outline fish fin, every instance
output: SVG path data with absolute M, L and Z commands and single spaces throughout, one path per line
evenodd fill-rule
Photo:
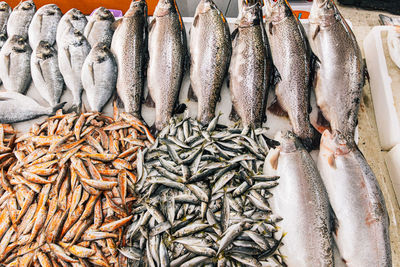
M 144 103 L 147 106 L 151 108 L 154 108 L 155 107 L 155 103 L 152 98 L 150 93 L 150 89 L 148 93 L 148 94 Z
M 196 102 L 198 102 L 198 99 L 195 93 L 191 84 L 190 85 L 188 90 L 188 94 L 187 96 L 189 100 Z
M 86 26 L 84 30 L 84 35 L 87 39 L 89 37 L 90 33 L 93 28 L 94 24 L 94 21 L 90 21 Z M 117 26 L 122 22 L 120 22 L 115 26 Z M 111 25 L 112 28 L 115 22 Z M 114 30 L 115 32 L 115 29 Z
M 278 163 L 280 154 L 280 150 L 278 149 L 274 149 L 270 151 L 270 153 L 272 152 L 271 156 L 269 158 L 269 162 L 271 167 L 275 170 L 277 170 L 278 167 Z
M 321 110 L 319 108 L 318 110 L 318 114 L 317 121 L 313 124 L 312 122 L 312 124 L 317 131 L 321 134 L 326 130 L 330 131 L 331 129 L 329 121 L 325 118 Z
M 149 130 L 152 135 L 155 136 L 157 135 L 157 130 L 155 124 L 155 122 L 153 125 L 149 127 Z
M 45 79 L 44 75 L 43 74 L 43 70 L 42 69 L 39 61 L 38 61 L 34 63 L 37 67 L 44 82 L 46 82 Z
M 39 31 L 41 34 L 42 29 L 43 19 L 43 14 L 40 14 L 38 15 L 39 19 Z
M 70 68 L 72 68 L 71 54 L 69 50 L 69 46 L 65 47 L 64 49 L 66 53 L 67 58 L 70 65 Z
M 288 117 L 288 113 L 283 109 L 279 103 L 279 102 L 276 96 L 275 97 L 273 101 L 269 107 L 268 106 L 268 111 L 269 111 L 273 114 L 280 117 Z
M 81 112 L 81 107 L 75 104 L 71 106 L 67 111 L 67 113 L 71 113 L 76 112 L 74 113 L 80 114 Z
M 393 19 L 391 17 L 381 14 L 379 14 L 379 20 L 382 26 L 383 25 L 394 25 Z
M 276 86 L 282 79 L 280 74 L 278 70 L 274 64 L 273 66 L 273 72 L 271 76 L 271 84 L 274 86 Z
M 330 166 L 335 169 L 336 169 L 335 159 L 335 155 L 333 153 L 329 155 L 327 159 L 328 161 L 329 166 Z
M 332 207 L 329 205 L 330 222 L 331 224 L 331 231 L 336 237 L 339 227 L 339 222 L 335 213 Z
M 239 121 L 240 118 L 233 105 L 232 106 L 231 111 L 229 117 L 230 120 L 235 122 Z
M 312 33 L 312 38 L 314 41 L 320 31 L 320 26 L 318 25 Z
M 62 110 L 66 103 L 67 102 L 64 102 L 57 104 L 53 107 L 51 108 L 53 109 L 52 114 L 54 114 L 59 110 L 61 109 Z
M 273 24 L 271 21 L 268 25 L 268 30 L 271 36 L 272 34 L 273 36 Z
M 230 76 L 229 71 L 226 76 L 226 84 L 229 90 L 230 86 Z
M 198 23 L 199 17 L 199 15 L 196 15 L 194 19 L 193 26 L 194 27 L 196 27 Z
M 237 36 L 239 32 L 239 29 L 237 28 L 232 32 L 231 37 L 232 42 Z
M 93 64 L 94 65 L 93 61 L 92 63 L 88 65 L 89 71 L 93 84 L 94 86 L 95 84 L 95 79 L 94 68 Z
M 9 55 L 5 55 L 5 64 L 7 68 L 7 73 L 8 77 L 10 75 L 11 59 L 11 54 L 7 54 Z
M 173 114 L 181 114 L 185 112 L 183 111 L 185 111 L 187 107 L 186 104 L 180 103 L 182 104 L 177 104 L 174 109 Z
M 124 105 L 121 99 L 117 93 L 115 97 L 116 106 L 119 108 L 124 108 Z
M 365 86 L 365 80 L 367 79 L 369 82 L 370 78 L 369 72 L 367 66 L 366 60 L 364 57 L 363 62 L 363 81 L 362 86 Z
M 148 27 L 148 31 L 150 32 L 152 28 L 153 28 L 155 23 L 156 23 L 156 18 L 154 18 L 150 23 Z
M 120 19 L 115 21 L 111 24 L 111 28 L 114 32 L 122 22 L 124 18 L 122 18 Z

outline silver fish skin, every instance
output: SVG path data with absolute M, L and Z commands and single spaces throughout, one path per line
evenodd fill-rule
M 31 24 L 30 24 L 28 32 L 30 45 L 34 49 L 37 47 L 40 41 L 47 41 L 50 45 L 54 45 L 56 41 L 57 26 L 62 16 L 62 12 L 58 6 L 54 4 L 50 4 L 40 7 L 33 17 Z
M 117 27 L 112 38 L 111 50 L 115 56 L 118 67 L 117 90 L 118 96 L 124 106 L 125 112 L 129 113 L 141 119 L 141 108 L 145 79 L 146 58 L 147 50 L 147 6 L 144 0 L 132 1 L 129 9 L 122 19 L 116 21 Z
M 87 39 L 92 47 L 99 43 L 103 43 L 110 47 L 111 45 L 112 39 L 114 32 L 112 25 L 115 21 L 114 15 L 107 9 L 103 7 L 99 7 L 90 17 L 86 26 L 85 25 L 84 34 Z
M 169 122 L 173 114 L 173 110 L 177 103 L 180 90 L 185 69 L 185 62 L 187 54 L 187 45 L 185 28 L 175 0 L 161 0 L 157 4 L 153 19 L 149 27 L 149 63 L 147 75 L 148 86 L 150 95 L 155 104 L 156 115 L 155 122 L 155 127 L 158 131 L 164 128 Z
M 337 219 L 338 225 L 334 235 L 341 257 L 348 267 L 358 266 L 392 266 L 391 251 L 389 235 L 389 221 L 384 198 L 376 178 L 374 174 L 363 155 L 352 142 L 347 142 L 343 136 L 330 134 L 327 130 L 322 136 L 321 143 L 320 152 L 318 160 L 318 167 L 328 193 L 330 202 Z
M 217 7 L 212 0 L 201 0 L 197 7 L 194 22 L 191 28 L 190 41 L 191 66 L 190 69 L 190 79 L 192 88 L 198 100 L 198 120 L 204 125 L 209 123 L 215 116 L 215 111 L 216 105 L 220 97 L 220 93 L 223 82 L 227 73 L 232 52 L 232 46 L 228 24 L 223 14 Z
M 100 112 L 111 97 L 115 90 L 118 70 L 114 57 L 106 43 L 99 43 L 94 47 L 92 48 L 83 65 L 81 77 L 84 90 L 85 90 L 91 111 L 96 111 Z
M 81 77 L 81 73 L 83 64 L 85 60 L 91 49 L 91 47 L 87 40 L 80 31 L 71 27 L 66 33 L 58 44 L 58 55 L 59 65 L 60 71 L 69 90 L 71 90 L 73 97 L 73 109 L 80 110 L 81 104 L 81 98 L 83 87 Z
M 11 7 L 5 2 L 3 1 L 1 2 L 0 3 L 0 34 L 5 34 L 7 37 L 7 23 L 10 15 L 12 11 Z
M 59 68 L 58 58 L 58 54 L 56 49 L 49 42 L 45 41 L 40 41 L 37 47 L 33 51 L 31 59 L 31 67 L 32 79 L 36 87 L 40 94 L 49 104 L 52 107 L 56 106 L 60 101 L 61 96 L 63 92 L 64 86 L 64 80 Z
M 355 36 L 335 5 L 332 0 L 319 0 L 314 1 L 310 15 L 311 44 L 314 52 L 320 61 L 317 68 L 317 72 L 315 92 L 318 105 L 324 116 L 330 124 L 333 133 L 339 133 L 345 136 L 349 142 L 354 140 L 354 133 L 357 123 L 358 113 L 364 80 L 364 65 L 360 49 Z
M 238 19 L 238 25 L 232 41 L 233 52 L 229 69 L 231 95 L 234 109 L 241 119 L 244 127 L 249 126 L 259 127 L 265 118 L 265 108 L 270 76 L 272 68 L 272 64 L 267 37 L 262 21 L 261 9 L 258 3 L 250 6 L 243 2 L 243 7 L 241 15 Z
M 27 0 L 29 1 L 24 1 L 19 3 L 14 9 L 11 13 L 8 19 L 7 26 L 7 33 L 9 37 L 14 35 L 18 35 L 22 36 L 26 38 L 28 37 L 28 29 L 32 19 L 36 11 L 36 6 L 32 0 Z
M 5 89 L 8 91 L 19 92 L 17 93 L 25 94 L 29 87 L 32 79 L 31 76 L 30 62 L 32 50 L 28 42 L 27 38 L 19 35 L 15 35 L 7 40 L 0 52 L 0 78 L 3 82 Z
M 58 105 L 54 107 L 44 107 L 40 105 L 35 101 L 31 98 L 21 94 L 14 92 L 0 92 L 0 123 L 15 123 L 32 119 L 45 115 L 49 115 L 53 114 L 57 110 L 63 107 L 64 103 Z
M 316 132 L 311 125 L 309 117 L 310 96 L 310 92 L 312 85 L 312 67 L 313 61 L 311 48 L 304 29 L 300 21 L 293 13 L 287 1 L 280 0 L 276 2 L 267 1 L 266 10 L 266 29 L 270 45 L 273 62 L 279 73 L 280 79 L 275 88 L 277 100 L 282 109 L 287 112 L 293 128 L 293 132 L 301 139 L 307 148 L 311 148 Z
M 57 27 L 56 40 L 57 44 L 61 43 L 63 35 L 72 27 L 84 33 L 84 31 L 85 27 L 88 22 L 86 17 L 85 15 L 81 13 L 81 11 L 75 8 L 73 8 L 63 15 L 59 22 Z
M 289 266 L 334 266 L 331 233 L 331 221 L 329 201 L 327 193 L 316 165 L 314 161 L 301 142 L 291 131 L 286 133 L 280 133 L 276 139 L 281 143 L 278 149 L 280 151 L 277 166 L 277 173 L 280 177 L 279 184 L 280 185 L 270 190 L 274 196 L 271 200 L 271 206 L 274 212 L 284 219 L 277 225 L 287 234 L 284 236 L 285 245 L 281 247 L 282 254 L 286 256 L 285 263 Z

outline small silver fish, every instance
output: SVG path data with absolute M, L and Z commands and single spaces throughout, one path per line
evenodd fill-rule
M 91 111 L 101 111 L 104 106 L 108 101 L 114 92 L 117 78 L 117 66 L 114 57 L 106 43 L 97 43 L 97 45 L 92 48 L 83 65 L 81 77 L 84 90 L 85 90 Z
M 111 45 L 113 35 L 114 31 L 112 25 L 115 21 L 114 15 L 107 9 L 103 7 L 100 7 L 91 15 L 86 26 L 84 30 L 84 35 L 87 39 L 93 48 L 97 43 L 102 43 L 110 47 Z
M 8 36 L 19 35 L 28 38 L 28 29 L 32 19 L 36 11 L 36 6 L 32 0 L 27 0 L 29 1 L 20 2 L 14 9 L 11 13 L 8 20 L 7 25 L 7 32 Z
M 48 102 L 51 107 L 55 106 L 59 103 L 64 87 L 64 80 L 59 69 L 58 56 L 57 50 L 50 43 L 46 41 L 40 41 L 37 47 L 33 51 L 31 61 L 31 65 L 32 79 L 34 83 L 36 88 L 44 99 Z
M 11 7 L 5 2 L 3 1 L 1 2 L 0 3 L 0 34 L 5 34 L 7 37 L 7 23 L 10 15 L 12 11 Z
M 56 36 L 58 24 L 62 16 L 62 12 L 58 6 L 54 4 L 50 4 L 40 7 L 34 16 L 28 30 L 29 36 L 29 40 L 32 50 L 36 48 L 40 41 L 47 41 L 50 45 L 54 45 L 56 41 Z
M 72 27 L 82 32 L 83 34 L 86 25 L 87 23 L 87 19 L 85 15 L 81 13 L 82 12 L 75 8 L 71 8 L 68 12 L 64 14 L 59 22 L 57 27 L 56 40 L 57 44 L 61 43 L 62 36 Z

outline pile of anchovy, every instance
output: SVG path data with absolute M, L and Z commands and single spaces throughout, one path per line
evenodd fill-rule
M 262 170 L 269 146 L 275 143 L 265 136 L 265 129 L 226 129 L 218 125 L 218 116 L 205 128 L 195 121 L 187 117 L 180 120 L 173 118 L 169 126 L 162 130 L 154 145 L 138 152 L 137 166 L 138 176 L 135 191 L 142 197 L 133 208 L 133 223 L 127 228 L 127 247 L 121 249 L 121 253 L 129 259 L 129 266 L 205 266 L 218 264 L 218 266 L 236 266 L 240 264 L 251 266 L 280 266 L 284 265 L 279 249 L 283 241 L 274 237 L 277 231 L 276 224 L 281 218 L 272 214 L 268 201 L 272 195 L 268 190 L 278 185 L 278 177 L 262 176 Z

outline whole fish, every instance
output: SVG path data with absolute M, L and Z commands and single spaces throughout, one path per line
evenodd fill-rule
M 117 66 L 114 57 L 106 43 L 97 43 L 97 45 L 92 48 L 83 65 L 81 77 L 84 90 L 85 90 L 91 111 L 101 111 L 104 106 L 108 101 L 114 92 L 118 73 Z
M 25 94 L 29 87 L 31 82 L 31 75 L 30 62 L 32 50 L 28 42 L 27 38 L 19 35 L 14 35 L 7 40 L 0 52 L 0 78 L 2 81 L 6 90 L 20 93 Z
M 316 132 L 311 125 L 309 117 L 310 97 L 310 90 L 312 86 L 313 57 L 311 49 L 304 29 L 298 18 L 294 15 L 287 1 L 283 0 L 276 1 L 278 2 L 267 1 L 266 10 L 267 18 L 266 29 L 271 48 L 271 52 L 274 64 L 279 74 L 280 79 L 276 82 L 275 93 L 280 107 L 287 113 L 292 125 L 294 133 L 302 140 L 304 145 L 308 148 L 312 147 Z M 275 105 L 269 108 L 272 112 Z
M 54 113 L 59 109 L 63 107 L 65 103 L 59 104 L 53 107 L 44 107 L 40 105 L 35 101 L 31 98 L 16 92 L 0 92 L 0 123 L 14 123 L 28 120 L 36 118 L 40 116 L 46 115 L 50 115 Z
M 265 109 L 267 94 L 272 66 L 272 64 L 267 37 L 262 21 L 262 16 L 261 9 L 258 3 L 251 5 L 243 3 L 241 15 L 238 19 L 238 25 L 233 34 L 232 44 L 233 50 L 229 71 L 230 81 L 230 88 L 233 105 L 232 114 L 237 113 L 241 119 L 243 126 L 252 126 L 259 127 L 265 119 Z
M 229 28 L 225 17 L 217 7 L 212 0 L 202 0 L 197 7 L 194 22 L 191 29 L 190 42 L 191 65 L 190 74 L 191 86 L 198 100 L 198 120 L 204 124 L 208 124 L 215 116 L 215 110 L 217 102 L 220 97 L 220 93 L 229 65 L 230 59 L 232 52 L 232 47 Z
M 141 106 L 144 87 L 147 47 L 147 6 L 145 0 L 132 1 L 129 9 L 125 15 L 115 23 L 117 26 L 112 39 L 111 49 L 115 57 L 118 67 L 117 90 L 118 96 L 124 106 L 125 111 L 141 119 Z
M 389 221 L 384 198 L 376 178 L 373 172 L 365 159 L 353 142 L 347 142 L 346 137 L 339 135 L 333 135 L 326 131 L 322 135 L 318 166 L 323 180 L 328 193 L 331 205 L 336 215 L 338 225 L 334 232 L 334 236 L 343 262 L 349 267 L 356 266 L 392 266 L 390 241 L 389 238 Z
M 173 114 L 174 109 L 177 104 L 185 69 L 185 62 L 187 55 L 187 45 L 185 28 L 175 0 L 160 0 L 157 5 L 154 13 L 154 17 L 149 27 L 149 64 L 147 77 L 149 93 L 155 104 L 156 117 L 155 120 L 155 129 L 160 130 L 166 126 Z
M 50 45 L 54 45 L 56 41 L 57 26 L 62 16 L 62 13 L 59 7 L 55 4 L 49 4 L 41 7 L 34 15 L 28 31 L 29 35 L 29 41 L 32 48 L 36 48 L 40 41 L 47 41 Z
M 91 49 L 90 45 L 87 40 L 83 35 L 82 32 L 72 27 L 71 27 L 65 34 L 58 45 L 58 52 L 59 67 L 60 71 L 69 90 L 71 90 L 73 98 L 73 105 L 72 109 L 79 111 L 81 106 L 81 97 L 83 89 L 81 78 L 81 73 L 83 64 L 85 60 Z
M 6 2 L 2 1 L 1 3 L 0 1 L 0 34 L 3 35 L 7 36 L 7 24 L 10 14 L 12 10 L 11 8 Z
M 330 124 L 333 133 L 341 133 L 349 142 L 354 140 L 354 133 L 357 123 L 358 113 L 364 81 L 364 66 L 361 52 L 356 39 L 353 33 L 332 0 L 318 0 L 313 2 L 310 18 L 311 42 L 313 50 L 318 58 L 319 62 L 317 69 L 316 85 L 315 90 L 317 103 L 323 115 Z
M 59 102 L 64 88 L 64 80 L 59 69 L 58 56 L 57 50 L 50 43 L 46 41 L 40 41 L 37 47 L 33 51 L 31 61 L 31 65 L 32 79 L 36 87 L 40 94 L 49 104 L 52 107 L 56 106 Z
M 114 15 L 107 9 L 103 7 L 100 7 L 91 15 L 86 26 L 85 25 L 84 34 L 88 41 L 93 48 L 97 43 L 103 43 L 110 47 L 114 31 L 111 26 L 115 21 Z
M 281 133 L 277 140 L 281 143 L 278 148 L 280 156 L 276 158 L 277 173 L 280 177 L 280 185 L 272 189 L 271 192 L 274 196 L 271 200 L 271 205 L 274 212 L 284 219 L 278 224 L 285 233 L 285 244 L 281 249 L 282 254 L 286 256 L 286 263 L 290 266 L 333 266 L 333 255 L 330 221 L 330 209 L 328 196 L 322 180 L 315 163 L 311 156 L 303 146 L 299 139 L 291 132 L 284 133 L 286 134 Z
M 72 27 L 82 32 L 83 34 L 86 25 L 87 23 L 87 19 L 85 15 L 81 13 L 82 12 L 75 8 L 73 8 L 63 15 L 59 22 L 57 27 L 56 40 L 57 44 L 60 43 L 63 36 L 68 30 Z
M 28 29 L 32 19 L 36 11 L 36 6 L 32 0 L 27 0 L 29 1 L 24 1 L 19 3 L 14 9 L 11 13 L 8 19 L 7 26 L 7 33 L 9 37 L 14 35 L 18 35 L 22 36 L 26 38 L 28 37 Z

